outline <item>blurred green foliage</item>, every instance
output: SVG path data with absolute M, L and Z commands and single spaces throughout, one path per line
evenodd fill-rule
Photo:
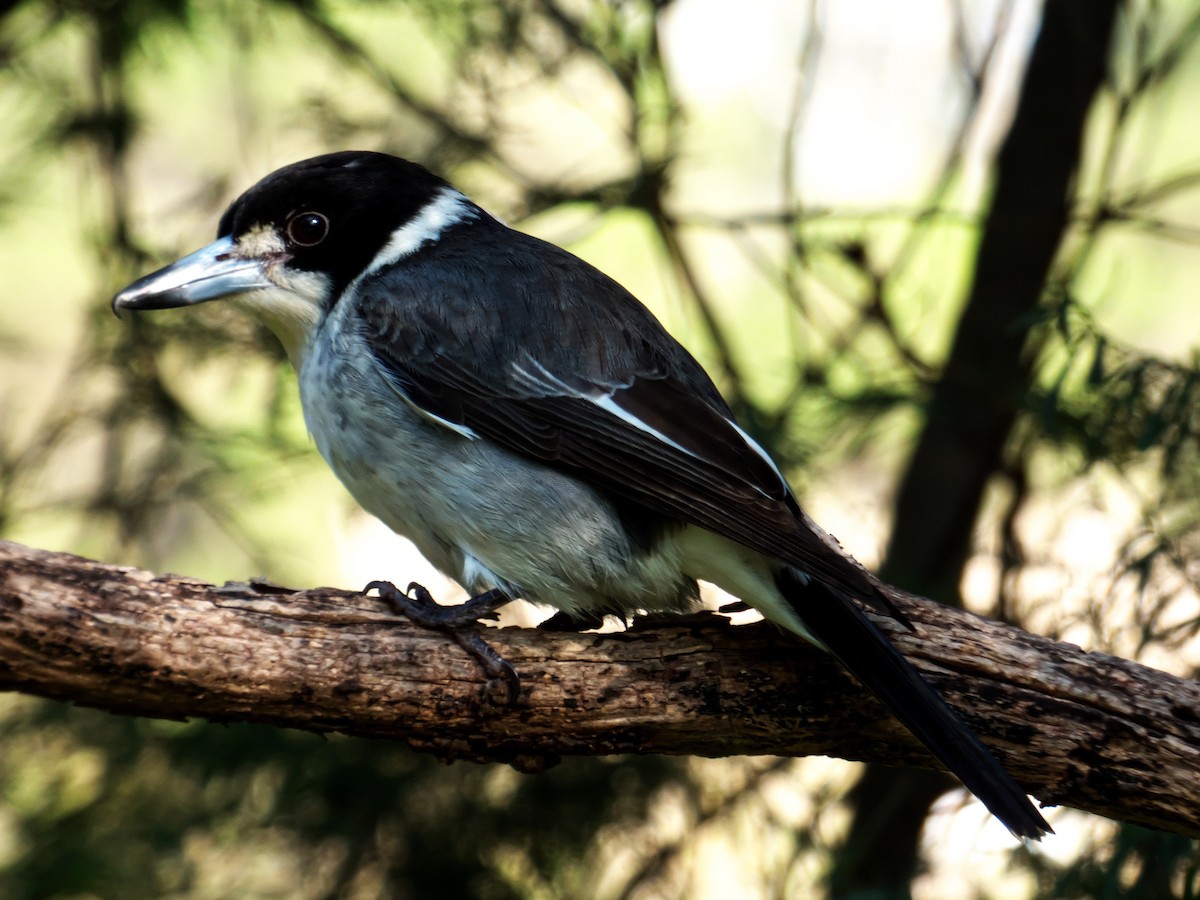
M 956 119 L 928 141 L 934 166 L 905 203 L 871 209 L 809 200 L 798 144 L 830 139 L 805 129 L 837 82 L 838 31 L 818 4 L 730 10 L 699 0 L 519 0 L 264 2 L 25 0 L 0 9 L 0 260 L 9 299 L 0 311 L 0 535 L 32 544 L 219 579 L 264 574 L 293 585 L 337 580 L 329 548 L 343 499 L 308 445 L 287 364 L 269 335 L 216 307 L 116 322 L 107 299 L 132 277 L 206 241 L 228 200 L 274 167 L 315 153 L 352 146 L 390 151 L 429 164 L 509 221 L 571 247 L 634 289 L 703 359 L 748 427 L 770 445 L 799 487 L 829 483 L 877 516 L 940 373 L 974 264 L 992 145 L 980 136 L 1018 77 L 996 58 L 1022 52 L 1015 5 L 950 11 L 944 48 Z M 702 767 L 664 759 L 576 760 L 535 778 L 500 767 L 442 766 L 395 746 L 240 726 L 138 721 L 14 696 L 0 704 L 0 895 L 7 897 L 715 897 L 735 883 L 760 896 L 813 895 L 836 852 L 842 768 L 823 791 L 806 784 L 805 821 L 778 812 L 773 778 L 799 784 L 814 767 L 749 760 Z M 1036 317 L 1011 324 L 1037 348 L 1033 379 L 977 532 L 976 558 L 997 563 L 996 583 L 968 598 L 1018 621 L 1189 673 L 1195 671 L 1200 544 L 1200 367 L 1194 287 L 1200 259 L 1200 158 L 1196 158 L 1200 16 L 1189 2 L 1126 4 L 1105 90 L 1092 115 L 1066 237 Z M 1200 887 L 1194 844 L 1065 815 L 1054 821 L 1076 850 L 1033 855 L 1014 849 L 990 869 L 975 864 L 915 884 L 921 896 L 1196 897 Z M 1112 517 L 1118 549 L 1096 580 L 1079 575 L 1073 604 L 1035 578 L 1060 559 L 1021 523 L 1066 500 Z M 721 50 L 754 15 L 776 16 L 792 66 L 767 84 L 782 100 L 699 89 L 703 70 L 729 64 Z M 698 22 L 716 37 L 697 64 Z M 934 855 L 932 877 L 953 862 Z

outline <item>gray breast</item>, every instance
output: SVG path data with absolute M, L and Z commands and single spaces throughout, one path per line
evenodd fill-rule
M 630 539 L 611 503 L 583 482 L 426 418 L 411 407 L 346 319 L 346 297 L 319 329 L 300 372 L 301 400 L 307 424 L 323 457 L 362 507 L 411 540 L 433 564 L 474 592 L 498 585 L 531 600 L 570 610 L 678 607 L 690 603 L 695 593 L 694 582 L 683 577 L 668 545 L 651 554 L 640 552 Z

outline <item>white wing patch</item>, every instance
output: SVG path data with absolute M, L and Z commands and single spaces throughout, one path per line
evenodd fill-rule
M 762 459 L 767 463 L 777 477 L 784 491 L 790 493 L 790 487 L 775 462 L 761 446 L 755 441 L 733 420 L 726 418 L 727 422 L 735 429 L 746 444 Z
M 695 459 L 702 459 L 702 458 L 619 406 L 613 398 L 613 393 L 607 393 L 594 396 L 586 396 L 585 399 L 645 433 L 652 435 L 658 440 Z
M 582 391 L 572 387 L 549 371 L 537 360 L 526 354 L 525 359 L 534 371 L 519 363 L 512 363 L 511 370 L 520 385 L 543 394 L 571 397 L 586 400 L 626 423 L 693 459 L 703 460 L 702 456 L 688 449 L 619 405 L 614 398 L 619 390 L 629 385 L 616 385 L 607 390 L 597 387 L 590 391 Z M 756 442 L 732 419 L 722 417 L 726 423 L 733 428 L 749 449 L 765 461 L 776 476 L 784 493 L 790 492 L 790 487 L 776 464 L 761 446 Z M 771 497 L 770 493 L 754 487 L 763 496 Z
M 465 425 L 454 422 L 437 415 L 422 407 L 409 398 L 400 385 L 396 384 L 395 379 L 389 375 L 383 379 L 388 386 L 392 388 L 408 407 L 424 419 L 448 429 L 470 440 L 478 440 L 479 436 L 477 432 Z
M 540 396 L 560 396 L 583 397 L 582 393 L 572 388 L 548 370 L 527 352 L 524 357 L 537 372 L 532 372 L 523 365 L 515 361 L 511 365 L 511 370 L 517 382 L 527 390 L 535 392 Z
M 418 406 L 400 391 L 401 395 L 414 411 L 433 422 L 457 433 L 470 440 L 476 440 L 480 437 L 473 429 L 440 417 Z

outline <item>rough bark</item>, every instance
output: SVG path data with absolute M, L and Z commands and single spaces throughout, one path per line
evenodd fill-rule
M 561 634 L 521 628 L 486 629 L 486 638 L 521 674 L 522 694 L 513 706 L 498 704 L 474 661 L 442 633 L 415 628 L 368 596 L 330 589 L 291 593 L 234 585 L 222 587 L 0 542 L 0 687 L 128 714 L 262 723 L 401 741 L 444 758 L 507 762 L 534 772 L 562 756 L 616 753 L 831 755 L 895 765 L 937 765 L 881 707 L 822 653 L 765 625 L 732 626 L 721 616 L 660 617 L 618 634 Z M 1017 629 L 897 592 L 895 599 L 918 627 L 910 634 L 881 619 L 899 647 L 995 749 L 1015 777 L 1046 805 L 1066 805 L 1149 826 L 1200 837 L 1200 685 L 1134 663 L 1027 634 Z

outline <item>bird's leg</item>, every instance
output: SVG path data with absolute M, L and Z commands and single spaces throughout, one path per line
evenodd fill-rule
M 413 622 L 424 627 L 445 630 L 466 652 L 477 660 L 491 681 L 502 681 L 507 689 L 507 706 L 515 703 L 520 693 L 519 676 L 513 666 L 505 660 L 474 631 L 463 630 L 464 626 L 473 624 L 484 619 L 495 619 L 497 610 L 514 599 L 496 587 L 457 606 L 444 606 L 437 603 L 425 587 L 413 581 L 403 593 L 390 582 L 374 581 L 365 586 L 364 593 L 375 589 L 384 602 Z

